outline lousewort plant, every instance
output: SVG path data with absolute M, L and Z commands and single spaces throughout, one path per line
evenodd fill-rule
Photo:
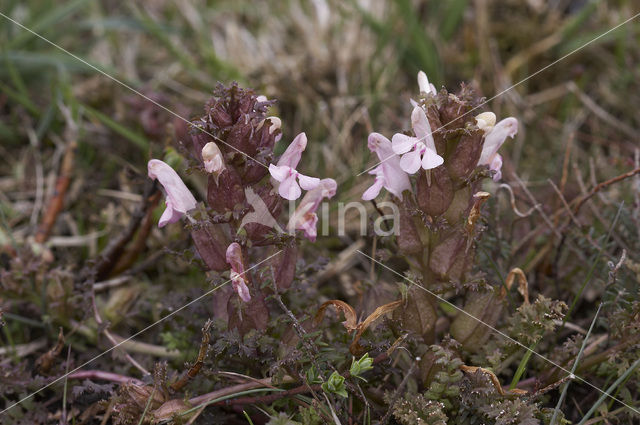
M 445 88 L 438 92 L 422 71 L 418 76 L 420 95 L 417 101 L 411 101 L 414 107 L 411 116 L 412 133 L 395 133 L 391 142 L 379 133 L 371 133 L 368 142 L 369 149 L 378 156 L 381 163 L 371 172 L 377 176 L 374 185 L 363 194 L 363 200 L 373 199 L 383 186 L 390 192 L 400 211 L 397 241 L 398 248 L 406 257 L 421 286 L 432 292 L 441 293 L 451 290 L 464 290 L 467 275 L 474 263 L 476 239 L 481 235 L 477 223 L 481 206 L 490 194 L 481 190 L 482 180 L 488 177 L 500 178 L 501 159 L 497 151 L 507 138 L 517 134 L 517 121 L 510 117 L 497 123 L 493 112 L 484 112 L 475 117 L 471 113 L 482 101 L 465 85 L 458 94 L 449 93 Z M 435 341 L 435 326 L 438 314 L 437 299 L 430 293 L 413 285 L 409 290 L 405 306 L 396 310 L 393 315 L 401 321 L 402 329 L 411 331 L 421 336 L 427 344 Z M 477 329 L 477 321 L 465 315 L 459 315 L 451 326 L 452 337 L 468 346 L 479 343 L 487 333 L 482 329 Z M 501 300 L 479 296 L 471 290 L 465 310 L 485 316 L 484 310 L 494 311 Z
M 293 281 L 298 252 L 296 230 L 301 230 L 307 238 L 313 241 L 316 237 L 317 209 L 322 199 L 334 197 L 337 187 L 335 180 L 307 176 L 296 171 L 307 145 L 306 133 L 298 134 L 278 159 L 274 155 L 274 147 L 281 137 L 280 118 L 267 116 L 268 109 L 274 102 L 234 84 L 228 87 L 220 86 L 214 91 L 214 96 L 205 106 L 204 115 L 192 123 L 190 154 L 199 171 L 208 175 L 207 197 L 202 208 L 194 212 L 196 201 L 173 169 L 158 159 L 149 160 L 149 177 L 158 179 L 165 191 L 167 208 L 160 221 L 159 226 L 174 222 L 190 211 L 188 226 L 197 251 L 208 268 L 219 273 L 230 269 L 230 277 L 235 293 L 220 292 L 213 297 L 229 297 L 221 303 L 227 305 L 229 326 L 245 333 L 252 329 L 264 329 L 268 321 L 269 311 L 265 302 L 265 290 L 260 287 L 250 266 L 273 254 L 272 266 L 274 283 L 279 290 L 287 290 Z M 289 220 L 280 222 L 283 200 L 293 201 L 301 197 L 303 190 L 308 191 Z M 274 288 L 266 288 L 268 294 Z

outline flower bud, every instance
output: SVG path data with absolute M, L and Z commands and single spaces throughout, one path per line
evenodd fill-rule
M 212 142 L 208 142 L 202 149 L 202 157 L 205 169 L 209 173 L 215 174 L 216 179 L 225 168 L 226 168 L 222 154 L 219 148 L 216 143 Z
M 483 130 L 485 134 L 492 130 L 496 123 L 496 117 L 495 113 L 491 112 L 483 112 L 475 117 L 476 121 L 476 124 L 479 129 Z

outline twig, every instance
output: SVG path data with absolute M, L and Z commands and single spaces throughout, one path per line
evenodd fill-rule
M 73 141 L 67 145 L 63 158 L 59 174 L 56 181 L 54 192 L 45 209 L 45 213 L 37 230 L 35 237 L 36 243 L 44 243 L 49 237 L 58 216 L 64 205 L 64 199 L 71 181 L 71 177 L 74 161 L 75 151 L 77 147 L 77 143 Z
M 195 363 L 191 366 L 186 374 L 180 379 L 172 384 L 171 387 L 174 391 L 179 391 L 192 379 L 197 375 L 202 367 L 208 351 L 210 338 L 210 329 L 213 323 L 209 318 L 202 329 L 202 339 L 198 355 Z
M 72 373 L 68 375 L 68 379 L 76 379 L 80 380 L 87 379 L 101 380 L 119 383 L 120 384 L 132 383 L 138 385 L 144 385 L 144 383 L 138 379 L 114 373 L 97 370 L 85 370 Z
M 598 184 L 578 202 L 574 208 L 573 212 L 576 216 L 580 209 L 584 204 L 588 200 L 601 190 L 611 185 L 633 176 L 640 173 L 640 167 L 639 167 L 632 170 L 603 182 Z
M 99 256 L 94 267 L 96 275 L 96 279 L 100 280 L 109 275 L 116 262 L 120 259 L 128 242 L 132 239 L 139 227 L 141 222 L 146 215 L 152 204 L 158 190 L 155 180 L 147 184 L 145 189 L 144 202 L 133 214 L 127 228 L 116 238 L 112 240 Z

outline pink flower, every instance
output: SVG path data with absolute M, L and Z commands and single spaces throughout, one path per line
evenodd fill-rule
M 295 169 L 300 161 L 302 153 L 306 149 L 307 139 L 305 133 L 300 133 L 287 148 L 276 165 L 270 163 L 269 170 L 271 175 L 278 183 L 278 191 L 281 196 L 288 200 L 294 200 L 299 198 L 301 194 L 301 188 L 305 190 L 309 190 L 313 189 L 319 185 L 320 179 L 303 175 Z
M 241 299 L 245 302 L 249 302 L 251 298 L 250 292 L 245 277 L 245 271 L 241 248 L 239 244 L 233 241 L 228 247 L 226 251 L 226 260 L 231 266 L 230 278 L 234 289 L 238 294 Z
M 161 160 L 153 159 L 148 162 L 148 176 L 152 179 L 157 179 L 163 187 L 166 195 L 165 204 L 166 202 L 166 208 L 159 221 L 158 226 L 162 227 L 169 223 L 175 223 L 185 214 L 189 211 L 196 208 L 197 202 L 177 173 L 167 164 Z
M 478 165 L 488 165 L 491 170 L 495 172 L 493 180 L 498 182 L 501 178 L 502 157 L 497 152 L 508 137 L 512 138 L 517 134 L 518 128 L 518 122 L 514 117 L 509 117 L 502 120 L 493 126 L 489 126 L 485 128 L 486 135 Z
M 323 198 L 330 198 L 335 195 L 337 188 L 337 184 L 335 180 L 328 178 L 320 180 L 318 185 L 306 194 L 296 209 L 287 226 L 289 231 L 300 230 L 304 231 L 305 237 L 314 243 L 317 235 L 316 225 L 318 220 L 316 212 Z
M 412 125 L 416 137 L 413 137 L 398 133 L 393 136 L 392 141 L 392 148 L 394 153 L 402 156 L 399 163 L 401 168 L 409 174 L 414 174 L 421 168 L 428 170 L 435 168 L 443 164 L 444 159 L 440 156 L 437 153 L 430 125 L 425 112 L 419 105 L 413 109 L 411 117 Z
M 411 188 L 407 174 L 402 169 L 400 165 L 400 157 L 394 153 L 391 142 L 381 134 L 373 132 L 368 136 L 368 147 L 370 151 L 376 153 L 381 163 L 368 173 L 376 176 L 374 184 L 365 191 L 362 196 L 362 200 L 371 200 L 378 196 L 379 192 L 383 187 L 397 197 L 402 199 L 402 192 Z

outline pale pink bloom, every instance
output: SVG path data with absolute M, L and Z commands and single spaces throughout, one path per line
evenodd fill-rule
M 512 138 L 517 134 L 518 128 L 518 121 L 512 117 L 508 117 L 495 124 L 491 130 L 486 134 L 481 154 L 478 165 L 488 165 L 491 170 L 496 172 L 493 177 L 494 181 L 500 180 L 501 176 L 501 172 L 502 160 L 501 156 L 497 153 L 499 149 L 508 137 Z
M 225 169 L 225 165 L 223 157 L 221 152 L 219 148 L 216 143 L 212 142 L 208 142 L 202 149 L 202 156 L 204 164 L 205 170 L 209 173 L 213 174 L 218 175 Z
M 316 212 L 323 198 L 331 198 L 335 195 L 337 188 L 337 184 L 335 180 L 328 178 L 320 180 L 318 185 L 314 188 L 306 193 L 289 221 L 287 228 L 291 233 L 295 230 L 302 230 L 307 238 L 314 243 L 317 236 L 317 231 L 316 226 L 318 219 Z
M 251 299 L 250 293 L 245 276 L 245 270 L 241 247 L 238 243 L 234 242 L 228 246 L 226 253 L 226 260 L 231 266 L 230 278 L 234 289 L 238 294 L 241 299 L 245 302 L 249 302 Z
M 392 137 L 392 148 L 394 153 L 402 156 L 399 163 L 401 168 L 409 174 L 414 174 L 421 168 L 428 170 L 435 168 L 443 164 L 444 159 L 440 156 L 437 153 L 430 125 L 425 112 L 419 105 L 413 109 L 411 117 L 412 125 L 416 137 L 413 137 L 398 133 Z
M 376 176 L 374 184 L 365 191 L 362 196 L 362 200 L 371 200 L 377 197 L 380 191 L 383 187 L 397 197 L 402 199 L 402 192 L 411 188 L 408 176 L 403 170 L 400 165 L 400 157 L 394 153 L 391 142 L 381 134 L 373 132 L 368 136 L 368 147 L 371 152 L 375 152 L 381 162 L 378 166 L 368 173 Z
M 417 79 L 418 80 L 419 88 L 421 93 L 437 95 L 437 91 L 434 85 L 430 83 L 426 75 L 423 71 L 419 71 Z
M 163 187 L 166 198 L 165 200 L 166 208 L 159 221 L 158 226 L 162 227 L 169 223 L 175 223 L 185 214 L 189 211 L 195 209 L 197 203 L 195 199 L 175 170 L 163 161 L 157 159 L 153 159 L 148 162 L 148 176 L 152 179 L 157 179 Z
M 300 133 L 287 148 L 276 165 L 270 163 L 269 170 L 271 175 L 278 183 L 278 191 L 281 196 L 288 200 L 294 200 L 299 198 L 301 194 L 301 189 L 308 190 L 314 189 L 320 183 L 320 179 L 303 175 L 295 169 L 300 161 L 302 153 L 306 149 L 307 139 L 305 133 Z

